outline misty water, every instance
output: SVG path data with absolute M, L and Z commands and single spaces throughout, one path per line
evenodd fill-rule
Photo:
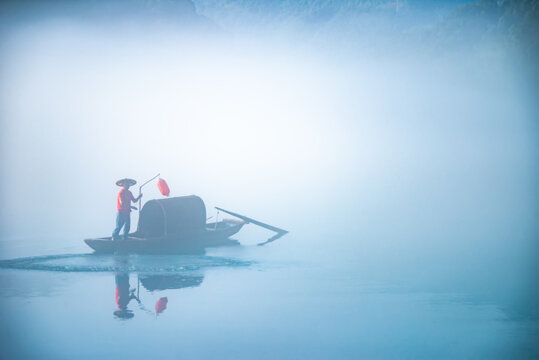
M 538 242 L 538 153 L 537 110 L 519 54 L 490 35 L 472 47 L 448 42 L 436 47 L 415 33 L 458 6 L 448 2 L 422 7 L 411 1 L 388 19 L 386 8 L 354 17 L 341 13 L 322 23 L 278 15 L 195 0 L 192 10 L 200 17 L 186 28 L 160 21 L 136 26 L 140 18 L 115 21 L 68 15 L 38 15 L 45 9 L 13 11 L 1 27 L 0 84 L 1 155 L 0 306 L 0 358 L 13 359 L 131 358 L 142 359 L 533 359 L 539 355 Z M 264 246 L 256 246 L 274 234 L 250 224 L 234 237 L 242 246 L 207 249 L 203 255 L 95 255 L 82 239 L 111 235 L 116 211 L 117 178 L 130 177 L 141 183 L 158 173 L 170 184 L 171 196 L 196 194 L 204 200 L 208 216 L 223 218 L 213 207 L 222 207 L 290 231 L 286 236 Z M 144 201 L 161 197 L 154 182 L 143 189 Z M 118 312 L 118 288 L 128 293 L 127 311 Z M 289 13 L 303 15 L 301 3 Z M 139 214 L 132 212 L 133 231 Z

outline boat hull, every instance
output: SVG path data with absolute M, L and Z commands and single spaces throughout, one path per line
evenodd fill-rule
M 153 254 L 199 254 L 204 253 L 205 249 L 209 247 L 240 245 L 237 240 L 229 239 L 229 237 L 240 231 L 245 222 L 231 220 L 227 220 L 217 223 L 207 224 L 206 229 L 203 231 L 178 235 L 149 238 L 141 237 L 136 233 L 130 234 L 127 239 L 112 240 L 112 237 L 107 237 L 91 239 L 85 239 L 84 242 L 97 253 L 130 253 Z

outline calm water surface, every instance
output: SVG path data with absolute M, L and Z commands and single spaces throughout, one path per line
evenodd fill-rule
M 60 249 L 61 240 L 45 239 L 8 240 L 3 242 L 4 253 L 2 262 L 0 299 L 2 320 L 2 357 L 26 359 L 118 358 L 155 359 L 239 359 L 314 358 L 318 359 L 397 358 L 423 359 L 444 358 L 533 358 L 537 353 L 537 319 L 527 312 L 522 316 L 513 316 L 504 299 L 484 292 L 470 292 L 449 283 L 438 285 L 439 275 L 412 277 L 407 269 L 382 272 L 383 266 L 345 248 L 297 251 L 298 236 L 290 235 L 267 247 L 247 246 L 213 250 L 204 256 L 90 256 L 82 244 L 64 248 L 66 255 L 50 254 L 55 246 Z M 20 259 L 30 249 L 38 249 L 45 255 Z

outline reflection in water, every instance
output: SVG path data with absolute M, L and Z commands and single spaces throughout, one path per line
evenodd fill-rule
M 129 302 L 133 299 L 140 301 L 134 294 L 135 288 L 130 292 L 129 274 L 125 273 L 117 273 L 115 276 L 116 290 L 115 294 L 115 298 L 118 310 L 114 311 L 114 315 L 119 318 L 124 319 L 129 319 L 135 316 L 133 312 L 127 308 Z
M 117 318 L 124 319 L 129 319 L 134 317 L 134 313 L 128 309 L 129 302 L 133 299 L 140 303 L 139 297 L 134 295 L 135 289 L 130 290 L 129 273 L 126 271 L 118 271 L 115 275 L 115 299 L 118 309 L 113 313 Z M 121 256 L 115 256 L 114 261 L 118 269 L 127 269 L 129 261 L 127 257 Z
M 148 314 L 153 315 L 157 315 L 162 313 L 167 309 L 168 301 L 168 297 L 160 297 L 155 304 L 155 312 L 153 312 L 146 307 L 140 299 L 140 285 L 150 292 L 185 288 L 198 286 L 203 282 L 204 276 L 201 274 L 190 274 L 186 275 L 170 274 L 153 274 L 137 273 L 137 288 L 130 289 L 130 274 L 127 269 L 133 268 L 128 256 L 115 256 L 114 261 L 116 269 L 122 269 L 115 273 L 115 301 L 118 309 L 113 312 L 114 316 L 119 319 L 124 320 L 133 318 L 135 314 L 128 306 L 131 300 L 135 300 L 138 304 L 139 309 Z
M 162 296 L 156 301 L 155 306 L 146 307 L 140 297 L 140 285 L 149 292 L 170 290 L 196 287 L 201 285 L 204 279 L 203 271 L 209 268 L 228 267 L 247 267 L 253 265 L 253 262 L 226 257 L 187 255 L 166 255 L 161 256 L 145 255 L 121 255 L 71 254 L 61 254 L 0 260 L 0 269 L 17 269 L 47 271 L 67 273 L 86 273 L 109 272 L 114 274 L 115 282 L 115 299 L 116 309 L 112 312 L 115 318 L 123 320 L 134 318 L 135 314 L 131 300 L 135 300 L 139 311 L 152 316 L 163 313 L 167 308 L 169 300 L 167 296 Z M 137 279 L 136 288 L 131 288 L 130 278 L 132 273 Z
M 199 286 L 202 282 L 204 278 L 202 275 L 139 275 L 140 281 L 144 288 L 150 292 L 155 291 L 171 289 L 179 289 L 189 287 L 194 287 Z
M 160 314 L 161 313 L 167 308 L 168 298 L 166 297 L 162 297 L 156 302 L 155 309 L 156 314 Z
M 129 273 L 125 272 L 119 272 L 115 274 L 115 285 L 116 283 L 115 299 L 118 309 L 113 312 L 114 316 L 123 320 L 133 318 L 135 313 L 127 307 L 132 299 L 138 303 L 140 310 L 152 315 L 154 314 L 147 308 L 144 305 L 140 299 L 140 285 L 150 292 L 199 286 L 205 277 L 202 275 L 145 275 L 137 274 L 138 279 L 137 284 L 137 288 L 130 289 Z M 158 299 L 155 306 L 155 315 L 161 314 L 167 309 L 168 297 L 165 296 Z

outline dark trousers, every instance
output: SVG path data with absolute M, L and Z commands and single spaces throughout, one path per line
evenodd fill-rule
M 113 232 L 112 235 L 113 240 L 118 239 L 120 231 L 121 231 L 122 227 L 124 227 L 124 239 L 127 239 L 130 229 L 130 213 L 128 212 L 122 212 L 118 211 L 116 219 L 116 227 Z

